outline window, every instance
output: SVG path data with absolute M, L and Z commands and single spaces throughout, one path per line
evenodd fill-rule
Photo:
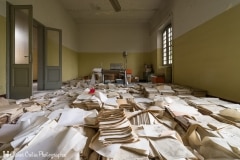
M 167 26 L 163 31 L 162 37 L 163 47 L 162 45 L 163 51 L 163 58 L 162 56 L 163 60 L 163 65 L 171 65 L 172 63 L 172 29 L 171 25 Z

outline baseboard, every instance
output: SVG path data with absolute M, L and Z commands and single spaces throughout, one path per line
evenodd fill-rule
M 215 96 L 209 95 L 208 93 L 207 97 L 218 98 L 221 100 L 232 103 L 240 104 L 240 102 L 235 101 L 223 98 Z
M 4 95 L 0 95 L 0 97 L 2 97 L 6 98 L 6 94 L 2 94 Z

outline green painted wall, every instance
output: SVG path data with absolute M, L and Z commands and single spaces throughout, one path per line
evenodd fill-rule
M 223 13 L 201 25 L 194 29 L 179 37 L 174 40 L 174 66 L 173 70 L 174 74 L 174 82 L 176 83 L 207 90 L 209 94 L 215 96 L 234 101 L 240 102 L 240 83 L 240 75 L 238 70 L 240 69 L 240 22 L 239 18 L 240 12 L 240 5 L 239 5 Z
M 2 95 L 6 93 L 6 19 L 0 15 L 0 95 Z
M 122 57 L 122 53 L 80 53 L 79 56 L 79 76 L 81 77 L 91 75 L 93 67 L 94 68 L 102 67 L 104 69 L 110 69 L 110 63 L 120 63 L 124 64 L 124 58 Z M 127 68 L 128 68 L 132 69 L 133 75 L 142 78 L 144 68 L 144 64 L 151 64 L 152 62 L 152 54 L 150 53 L 128 53 L 127 61 Z

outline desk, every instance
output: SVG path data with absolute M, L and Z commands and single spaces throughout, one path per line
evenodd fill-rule
M 102 72 L 103 77 L 102 75 L 103 80 L 102 78 L 103 83 L 105 83 L 105 80 L 110 80 L 115 82 L 116 79 L 123 79 L 124 84 L 125 84 L 127 83 L 126 78 L 126 70 L 122 69 L 117 70 L 113 70 L 103 69 Z

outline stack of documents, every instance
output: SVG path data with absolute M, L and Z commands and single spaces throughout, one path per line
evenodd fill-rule
M 133 142 L 137 140 L 138 138 L 134 133 L 131 127 L 131 125 L 129 121 L 126 117 L 123 109 L 117 109 L 107 110 L 105 109 L 100 111 L 98 116 L 99 126 L 99 133 L 100 133 L 99 137 L 99 141 L 105 144 L 120 143 Z
M 128 111 L 133 111 L 133 105 L 130 104 L 132 103 L 128 103 L 127 99 L 118 99 L 115 101 L 117 101 L 119 108 L 123 108 Z
M 151 106 L 154 102 L 152 99 L 148 98 L 134 98 L 133 102 L 135 103 L 136 109 L 140 110 L 144 110 Z
M 197 109 L 189 105 L 179 103 L 175 102 L 173 103 L 172 103 L 166 106 L 166 107 L 173 117 L 180 116 L 187 116 L 200 115 L 200 114 Z
M 175 91 L 171 89 L 173 88 L 169 85 L 158 85 L 160 86 L 156 86 L 156 88 L 161 95 L 167 95 L 172 96 L 170 95 L 175 95 Z
M 197 98 L 199 99 L 188 99 L 187 102 L 188 103 L 191 105 L 196 107 L 200 105 L 210 105 L 214 104 L 205 99 Z
M 74 106 L 72 107 L 76 107 L 88 110 L 96 109 L 98 110 L 102 107 L 102 103 L 100 99 L 93 94 L 94 95 L 90 94 L 89 94 L 85 92 L 81 94 L 74 100 L 72 105 Z
M 9 115 L 8 114 L 0 113 L 0 125 L 8 123 Z
M 154 95 L 159 94 L 158 90 L 156 88 L 152 87 L 145 87 L 144 90 L 144 96 L 150 98 L 150 97 L 154 97 Z
M 6 105 L 0 106 L 0 124 L 11 123 L 15 123 L 13 122 L 17 120 L 17 118 L 18 118 L 23 114 L 24 110 L 24 108 L 17 104 L 8 104 L 10 105 Z
M 219 128 L 215 131 L 216 130 L 207 129 L 202 126 L 198 124 L 196 125 L 192 125 L 188 130 L 187 135 L 186 133 L 186 138 L 190 146 L 201 154 L 204 158 L 209 159 L 240 159 L 240 154 L 239 150 L 240 146 L 240 129 L 234 126 L 230 125 L 225 125 L 225 127 Z
M 158 159 L 176 160 L 177 159 L 197 159 L 195 155 L 183 144 L 182 140 L 177 132 L 161 124 L 154 124 L 152 125 L 146 125 L 134 126 L 134 129 L 139 138 L 146 138 L 147 141 L 149 141 L 148 146 L 146 143 L 143 147 L 142 145 L 141 147 L 143 151 L 144 147 L 147 152 L 144 153 L 148 153 L 150 157 Z
M 114 109 L 118 108 L 117 98 L 115 97 L 111 97 L 113 98 L 107 98 L 107 99 L 103 104 L 103 108 L 106 109 Z
M 197 105 L 196 109 L 197 107 L 198 109 L 201 113 L 209 115 L 212 114 L 219 114 L 221 110 L 226 109 L 223 107 L 218 105 L 212 104 L 206 105 L 208 104 L 204 104 L 200 105 Z
M 179 86 L 174 86 L 173 89 L 175 91 L 176 95 L 191 95 L 191 89 L 187 87 Z
M 123 99 L 132 99 L 135 98 L 131 95 L 133 94 L 127 93 L 120 93 L 120 97 Z

